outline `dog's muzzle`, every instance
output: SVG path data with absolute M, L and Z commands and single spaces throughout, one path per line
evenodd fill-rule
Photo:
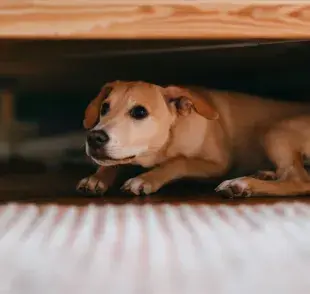
M 105 162 L 105 164 L 114 162 L 127 161 L 132 159 L 136 157 L 135 156 L 131 156 L 123 158 L 114 158 L 109 156 L 106 152 L 105 148 L 110 139 L 107 133 L 103 130 L 98 130 L 94 131 L 90 131 L 87 135 L 86 139 L 89 150 L 87 154 L 97 163 L 100 164 L 104 162 Z

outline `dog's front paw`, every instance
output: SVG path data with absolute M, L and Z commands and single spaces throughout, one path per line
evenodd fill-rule
M 122 187 L 123 190 L 126 191 L 130 192 L 138 196 L 141 195 L 148 195 L 157 191 L 158 189 L 156 184 L 155 186 L 155 183 L 142 176 L 140 177 L 138 177 L 132 178 L 126 181 L 124 185 Z
M 101 195 L 105 193 L 107 191 L 108 187 L 105 183 L 98 179 L 96 176 L 92 175 L 91 176 L 84 178 L 79 182 L 76 189 L 81 192 L 99 195 Z
M 249 178 L 245 177 L 242 177 L 234 179 L 223 181 L 216 189 L 216 192 L 223 192 L 229 196 L 229 198 L 240 198 L 249 197 L 252 195 L 252 191 Z

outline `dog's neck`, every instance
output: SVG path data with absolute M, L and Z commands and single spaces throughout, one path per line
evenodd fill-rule
M 139 165 L 140 165 L 146 168 L 152 167 L 161 163 L 169 159 L 169 156 L 167 156 L 167 149 L 168 151 L 170 144 L 171 146 L 172 137 L 170 136 L 164 145 L 156 152 L 148 153 L 135 158 L 133 163 Z
M 194 113 L 186 117 L 179 117 L 171 127 L 170 131 L 170 135 L 167 140 L 165 144 L 156 152 L 142 156 L 136 158 L 134 163 L 140 165 L 144 167 L 151 167 L 157 165 L 170 159 L 178 156 L 195 157 L 200 155 L 202 148 L 201 148 L 206 137 L 206 133 L 209 128 L 210 123 L 206 119 Z M 199 130 L 193 127 L 199 125 Z

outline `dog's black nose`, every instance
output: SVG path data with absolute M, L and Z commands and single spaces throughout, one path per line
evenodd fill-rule
M 91 131 L 87 136 L 87 142 L 90 148 L 94 149 L 98 149 L 102 147 L 109 141 L 109 137 L 107 133 L 105 131 L 101 130 L 102 131 Z

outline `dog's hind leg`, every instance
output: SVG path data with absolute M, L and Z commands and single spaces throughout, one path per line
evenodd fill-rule
M 278 179 L 278 177 L 275 171 L 271 171 L 270 170 L 266 171 L 259 171 L 252 176 L 254 178 L 267 181 L 276 180 Z
M 276 165 L 275 181 L 268 181 L 264 180 L 264 176 L 268 176 L 268 172 L 263 172 L 257 178 L 253 177 L 244 177 L 225 181 L 218 186 L 216 190 L 225 192 L 231 197 L 270 196 L 287 196 L 310 195 L 310 177 L 307 171 L 304 167 L 304 162 L 303 155 L 308 153 L 309 139 L 306 140 L 304 135 L 305 129 L 292 126 L 291 120 L 289 125 L 281 124 L 266 134 L 264 138 L 264 146 L 269 159 Z M 310 123 L 306 130 L 307 132 L 310 128 Z
M 294 181 L 284 181 L 280 180 L 274 181 L 265 181 L 250 177 L 244 177 L 225 181 L 218 186 L 216 190 L 218 192 L 222 191 L 231 198 L 245 197 L 266 196 L 293 196 L 310 195 L 310 182 Z

